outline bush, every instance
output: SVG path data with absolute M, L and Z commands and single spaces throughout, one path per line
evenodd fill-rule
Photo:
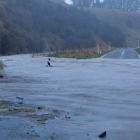
M 3 62 L 0 62 L 0 70 L 3 70 L 4 69 L 4 65 Z
M 136 50 L 140 55 L 140 48 L 137 48 Z

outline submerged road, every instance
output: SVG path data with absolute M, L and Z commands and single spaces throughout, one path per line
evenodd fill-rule
M 100 59 L 86 59 L 86 60 L 51 58 L 53 67 L 46 67 L 47 58 L 43 57 L 33 57 L 30 55 L 18 55 L 14 56 L 2 57 L 6 66 L 5 71 L 5 78 L 0 80 L 0 99 L 12 101 L 16 101 L 16 97 L 23 97 L 25 104 L 35 105 L 43 107 L 47 109 L 54 109 L 54 111 L 61 110 L 61 112 L 67 112 L 71 118 L 65 117 L 56 118 L 51 120 L 47 120 L 45 124 L 39 124 L 32 118 L 24 117 L 19 115 L 19 116 L 10 115 L 6 116 L 0 115 L 0 140 L 73 140 L 99 140 L 98 135 L 104 131 L 107 131 L 107 135 L 106 140 L 140 140 L 140 63 L 139 59 L 126 59 L 125 61 L 122 59 Z
M 118 49 L 108 53 L 109 54 L 104 55 L 103 58 L 119 59 L 139 59 L 139 56 L 137 52 L 132 48 L 120 48 L 122 49 Z

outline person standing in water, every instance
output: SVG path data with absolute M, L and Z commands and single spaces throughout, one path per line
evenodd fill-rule
M 52 66 L 50 62 L 52 60 L 49 58 L 48 57 L 47 66 L 50 67 Z

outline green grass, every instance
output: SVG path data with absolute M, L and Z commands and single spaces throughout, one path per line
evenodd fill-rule
M 82 50 L 66 50 L 54 52 L 50 53 L 49 56 L 50 57 L 65 58 L 70 58 L 83 59 L 96 58 L 100 57 L 106 53 L 110 51 L 103 51 L 102 54 L 98 54 L 94 49 L 84 49 Z
M 136 50 L 140 55 L 140 48 L 137 48 Z
M 53 57 L 62 58 L 71 58 L 82 59 L 95 58 L 102 56 L 100 55 L 95 54 L 93 55 L 88 55 L 84 54 L 86 55 L 77 53 L 61 52 L 55 52 L 51 54 L 49 54 L 49 57 Z

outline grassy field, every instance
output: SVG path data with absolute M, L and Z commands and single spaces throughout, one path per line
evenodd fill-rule
M 96 48 L 90 48 L 86 49 L 81 49 L 67 50 L 52 52 L 49 54 L 49 57 L 53 57 L 64 58 L 74 58 L 81 59 L 96 58 L 101 57 L 101 56 L 110 51 L 111 50 L 102 49 L 101 52 L 103 53 L 98 54 Z

